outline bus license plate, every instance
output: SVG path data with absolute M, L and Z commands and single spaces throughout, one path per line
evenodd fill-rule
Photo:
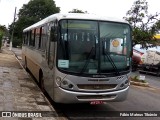
M 90 104 L 92 105 L 103 104 L 105 102 L 101 101 L 91 101 Z

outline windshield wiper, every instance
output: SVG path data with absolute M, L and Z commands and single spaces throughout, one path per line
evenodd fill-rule
M 110 55 L 106 52 L 105 51 L 104 49 L 103 52 L 105 55 L 105 59 L 107 57 L 109 61 L 113 67 L 117 75 L 121 75 L 120 74 L 115 64 Z
M 90 58 L 93 52 L 95 47 L 93 45 L 87 57 L 87 59 L 80 73 L 81 74 L 85 71 L 90 61 Z

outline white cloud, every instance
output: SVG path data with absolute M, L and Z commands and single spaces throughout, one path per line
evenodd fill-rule
M 0 25 L 4 25 L 8 26 L 9 23 L 10 25 L 13 21 L 15 9 L 16 6 L 17 8 L 17 14 L 18 12 L 18 11 L 23 5 L 24 4 L 28 2 L 30 0 L 1 0 L 0 3 L 0 17 L 1 15 L 0 20 Z
M 62 0 L 56 0 L 56 4 L 61 7 L 61 11 L 63 12 L 67 12 L 70 11 L 75 8 L 75 9 L 79 9 L 84 11 L 88 11 L 89 13 L 102 14 L 100 15 L 110 16 L 117 17 L 115 16 L 122 17 L 122 15 L 125 15 L 126 11 L 129 10 L 132 4 L 132 2 L 128 0 L 109 0 L 111 1 L 107 0 L 64 0 L 66 1 Z
M 73 9 L 77 9 L 91 13 L 98 14 L 111 17 L 121 18 L 125 16 L 127 11 L 130 9 L 132 5 L 135 0 L 54 0 L 56 4 L 57 7 L 60 7 L 61 11 L 61 12 L 66 13 L 72 10 Z M 17 7 L 17 11 L 19 9 L 25 4 L 29 2 L 29 0 L 1 0 L 0 3 L 0 24 L 8 26 L 8 24 L 11 24 L 13 20 L 14 12 L 15 7 Z M 160 12 L 159 5 L 160 5 L 160 1 L 158 0 L 147 0 L 149 4 L 149 12 L 152 13 Z M 18 11 L 17 12 L 18 14 Z

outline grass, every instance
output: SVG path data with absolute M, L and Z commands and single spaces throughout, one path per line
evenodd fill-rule
M 131 81 L 144 83 L 147 83 L 146 80 L 140 80 L 138 76 L 137 75 L 133 77 L 131 77 Z

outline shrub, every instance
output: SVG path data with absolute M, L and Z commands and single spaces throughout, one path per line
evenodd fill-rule
M 146 80 L 140 80 L 138 76 L 136 75 L 137 76 L 131 77 L 131 81 L 138 82 L 147 83 Z
M 1 51 L 2 43 L 2 39 L 3 35 L 4 34 L 0 33 L 0 49 Z
M 22 46 L 22 42 L 21 39 L 19 39 L 15 37 L 12 42 L 13 47 Z

